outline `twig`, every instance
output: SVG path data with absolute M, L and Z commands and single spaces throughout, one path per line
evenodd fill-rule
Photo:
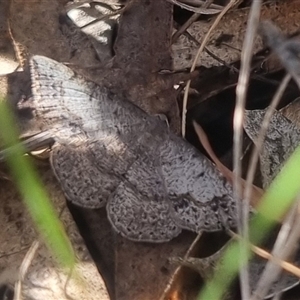
M 205 1 L 199 0 L 181 0 L 181 3 L 185 3 L 186 4 L 195 6 L 199 6 L 199 7 L 205 4 L 207 2 L 204 0 Z M 213 3 L 211 6 L 211 8 L 219 9 L 221 11 L 223 8 L 223 6 L 219 5 Z
M 281 60 L 283 64 L 289 72 L 290 74 L 285 77 L 281 85 L 282 89 L 280 98 L 292 75 L 298 85 L 300 88 L 299 64 L 300 66 L 299 58 L 296 54 L 299 50 L 300 43 L 288 40 L 282 34 L 275 26 L 268 22 L 264 22 L 262 27 L 266 34 L 270 45 Z M 285 259 L 291 255 L 295 251 L 295 247 L 300 236 L 300 223 L 298 210 L 299 208 L 299 195 L 297 203 L 286 219 L 274 246 L 273 253 L 278 257 Z M 255 300 L 263 298 L 267 293 L 270 286 L 276 279 L 280 273 L 281 269 L 271 261 L 269 261 L 259 281 L 259 283 L 251 299 Z M 293 228 L 287 241 L 288 232 L 291 227 Z M 294 216 L 295 224 L 292 224 L 292 216 Z M 260 139 L 260 146 L 261 148 L 262 139 Z M 277 93 L 280 94 L 280 86 Z M 298 274 L 299 278 L 300 274 Z
M 250 161 L 249 168 L 247 173 L 245 197 L 247 200 L 251 198 L 251 188 L 255 173 L 256 166 L 258 159 L 259 153 L 263 144 L 264 138 L 271 118 L 274 110 L 277 106 L 291 78 L 291 75 L 287 74 L 283 79 L 274 96 L 268 109 L 266 113 L 257 139 L 255 143 L 255 147 L 252 154 Z M 269 263 L 263 273 L 252 299 L 262 299 L 257 296 L 262 297 L 267 294 L 269 287 L 275 279 L 274 278 L 280 272 L 280 268 L 276 270 L 275 266 Z M 273 253 L 278 255 L 280 254 L 274 248 Z M 282 242 L 280 247 L 278 248 L 282 248 Z
M 222 11 L 222 9 L 218 8 L 210 8 L 196 7 L 185 4 L 182 2 L 175 0 L 167 0 L 167 1 L 176 5 L 182 8 L 193 12 L 196 13 L 207 15 L 216 14 Z
M 72 9 L 76 9 L 81 7 L 85 4 L 90 4 L 96 1 L 92 0 L 79 0 L 81 1 L 77 1 L 74 3 L 68 3 L 66 6 L 66 11 L 68 12 L 72 10 Z M 115 11 L 111 6 L 106 3 L 98 1 L 97 0 L 97 5 L 101 6 L 112 11 Z
M 178 38 L 190 27 L 193 22 L 197 20 L 197 18 L 202 14 L 198 13 L 194 13 L 177 31 L 173 34 L 172 39 L 172 44 L 175 43 Z
M 39 246 L 39 242 L 38 241 L 34 241 L 25 256 L 20 268 L 19 274 L 19 278 L 15 285 L 15 289 L 14 300 L 22 300 L 22 283 L 24 279 L 29 267 L 33 260 L 35 254 Z
M 193 22 L 197 20 L 197 18 L 202 14 L 200 13 L 194 13 L 181 27 L 172 37 L 172 43 L 174 43 L 182 34 L 183 33 L 190 27 Z M 203 8 L 209 8 L 211 5 L 213 1 L 214 0 L 208 0 L 200 7 Z
M 193 61 L 193 63 L 190 72 L 192 72 L 195 70 L 198 60 L 206 45 L 212 32 L 217 26 L 222 18 L 228 11 L 230 9 L 237 3 L 240 1 L 238 0 L 230 0 L 230 1 L 224 8 L 216 18 L 209 30 L 206 34 L 199 48 Z M 182 136 L 185 137 L 186 117 L 187 108 L 188 94 L 191 82 L 191 80 L 189 80 L 186 85 L 185 90 L 183 101 L 182 118 Z
M 223 60 L 206 47 L 204 49 L 206 53 L 218 62 L 234 72 L 238 74 L 240 72 L 238 68 L 236 68 L 233 64 L 229 64 L 225 61 Z M 252 72 L 254 70 L 251 70 L 251 78 L 265 82 L 275 86 L 278 86 L 279 83 L 278 80 L 276 80 L 270 79 L 258 74 L 256 74 Z M 194 42 L 197 47 L 201 47 L 199 46 L 201 45 L 196 38 L 187 31 L 186 30 L 183 34 L 189 39 L 193 42 Z M 230 45 L 226 45 L 229 47 L 230 47 Z M 174 36 L 176 34 L 175 32 Z
M 300 235 L 300 222 L 298 210 L 299 209 L 300 197 L 294 206 L 292 210 L 287 217 L 281 229 L 272 252 L 272 255 L 281 260 L 286 260 L 296 250 L 295 245 L 297 245 Z M 256 300 L 263 299 L 267 293 L 272 283 L 276 280 L 279 275 L 281 271 L 282 265 L 274 264 L 274 260 L 269 260 L 269 261 L 263 273 L 260 278 L 258 285 L 252 296 L 251 300 Z M 300 271 L 297 267 L 297 275 L 300 279 Z M 296 266 L 292 269 L 295 270 Z
M 45 131 L 37 134 L 20 142 L 26 152 L 30 152 L 38 149 L 39 148 L 48 146 L 54 143 L 54 139 L 51 136 L 49 132 Z M 7 155 L 12 155 L 15 151 L 19 151 L 19 144 L 17 144 L 0 151 L 0 162 L 5 161 Z
M 235 67 L 234 66 L 227 63 L 216 55 L 210 50 L 206 47 L 204 49 L 206 53 L 218 62 L 223 65 L 237 73 L 240 71 Z M 195 37 L 189 33 L 187 30 L 184 32 L 181 33 L 187 37 L 187 38 L 193 42 L 194 42 L 197 47 L 200 47 L 201 45 Z M 175 41 L 175 35 L 184 27 L 181 27 L 173 36 L 172 43 L 176 42 Z M 180 27 L 176 22 L 174 22 L 174 26 L 176 29 Z
M 161 299 L 165 299 L 166 295 L 168 295 L 168 294 L 173 283 L 176 279 L 176 277 L 182 268 L 182 266 L 178 266 L 173 273 L 165 290 Z M 184 255 L 183 260 L 186 260 L 191 254 L 195 247 L 198 243 L 203 234 L 203 232 L 199 232 L 197 236 L 193 241 Z M 172 262 L 172 258 L 169 258 L 169 261 Z
M 284 270 L 300 278 L 300 268 L 297 267 L 291 263 L 281 259 L 276 256 L 273 256 L 272 254 L 265 250 L 257 246 L 250 244 L 250 247 L 253 252 L 257 255 L 267 260 L 271 261 L 279 266 Z M 229 231 L 230 236 L 234 237 L 233 238 L 238 240 L 242 239 L 240 236 L 235 233 L 231 231 Z
M 3 257 L 8 257 L 12 255 L 18 254 L 24 251 L 29 249 L 29 247 L 27 247 L 20 249 L 20 250 L 8 253 L 2 254 L 4 255 L 0 255 L 0 259 L 5 258 Z
M 118 15 L 123 14 L 126 10 L 130 8 L 134 1 L 135 0 L 131 0 L 127 2 L 125 6 L 117 10 L 110 9 L 114 11 L 113 12 L 109 14 L 103 16 L 94 20 L 87 24 L 79 28 L 82 29 L 83 29 L 95 24 L 101 21 L 103 21 L 107 20 L 112 17 Z
M 241 67 L 236 92 L 236 102 L 233 125 L 234 129 L 234 157 L 233 161 L 234 169 L 234 182 L 233 186 L 234 198 L 236 199 L 238 210 L 238 230 L 243 239 L 240 243 L 241 261 L 244 261 L 247 256 L 247 249 L 246 244 L 249 239 L 248 217 L 249 213 L 249 201 L 237 201 L 242 196 L 240 179 L 241 177 L 241 163 L 240 158 L 242 154 L 243 119 L 244 115 L 244 110 L 246 98 L 246 92 L 249 80 L 250 70 L 250 66 L 254 44 L 255 37 L 258 25 L 260 14 L 261 4 L 262 0 L 257 0 L 252 2 L 250 9 L 246 34 L 241 55 Z M 250 290 L 248 268 L 241 265 L 240 272 L 240 279 L 242 299 L 250 299 Z
M 269 107 L 266 112 L 262 124 L 258 137 L 255 142 L 255 147 L 253 150 L 250 160 L 249 167 L 247 172 L 246 183 L 246 187 L 244 195 L 245 201 L 249 201 L 251 198 L 251 187 L 253 183 L 256 167 L 258 159 L 268 127 L 271 118 L 273 114 L 274 110 L 277 106 L 287 86 L 287 85 L 291 78 L 291 77 L 288 73 L 283 79 L 278 88 L 271 102 Z
M 81 30 L 93 25 L 101 21 L 103 21 L 107 20 L 112 17 L 123 13 L 127 8 L 127 6 L 124 7 L 116 11 L 106 15 L 103 15 L 103 16 L 92 21 L 80 27 Z

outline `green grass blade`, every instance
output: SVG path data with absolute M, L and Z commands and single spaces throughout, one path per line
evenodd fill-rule
M 298 147 L 291 156 L 278 175 L 274 180 L 262 198 L 261 202 L 257 209 L 257 214 L 251 219 L 249 228 L 250 232 L 250 241 L 254 244 L 259 244 L 267 235 L 279 219 L 280 220 L 285 215 L 293 203 L 300 191 L 300 178 L 299 174 L 300 166 L 300 147 Z M 213 278 L 207 282 L 198 298 L 200 300 L 216 300 L 221 299 L 232 281 L 238 273 L 240 264 L 240 249 L 237 241 L 232 241 L 224 253 L 224 254 L 217 267 Z M 249 259 L 251 255 L 250 247 L 248 247 Z M 246 260 L 241 263 L 245 264 Z
M 37 173 L 30 162 L 30 158 L 23 155 L 24 151 L 22 145 L 18 144 L 18 136 L 16 127 L 11 113 L 4 100 L 0 98 L 0 137 L 4 143 L 8 146 L 16 145 L 14 152 L 6 157 L 7 163 L 10 169 L 13 178 L 21 194 L 27 208 L 38 230 L 43 237 L 45 242 L 52 252 L 58 259 L 59 263 L 63 266 L 71 268 L 75 265 L 75 255 L 69 240 L 50 200 Z

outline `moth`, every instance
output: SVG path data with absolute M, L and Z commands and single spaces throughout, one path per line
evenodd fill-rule
M 92 209 L 106 208 L 108 219 L 116 232 L 133 241 L 150 242 L 166 242 L 177 236 L 184 229 L 195 231 L 216 231 L 235 226 L 237 217 L 236 204 L 232 196 L 232 187 L 210 161 L 195 148 L 182 138 L 170 132 L 165 122 L 154 116 L 150 116 L 123 97 L 113 93 L 108 89 L 85 79 L 61 63 L 42 56 L 33 56 L 30 63 L 33 99 L 31 104 L 35 118 L 41 130 L 49 132 L 55 141 L 50 158 L 52 168 L 68 200 L 79 206 Z

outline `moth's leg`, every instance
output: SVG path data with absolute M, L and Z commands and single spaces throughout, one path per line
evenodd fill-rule
M 169 121 L 166 115 L 164 114 L 155 114 L 154 116 L 158 118 L 160 120 L 164 122 L 167 126 L 167 127 L 171 127 L 169 125 Z
M 34 151 L 42 147 L 47 147 L 53 144 L 54 142 L 53 138 L 51 137 L 50 133 L 46 132 L 41 132 L 24 140 L 19 142 L 22 144 L 24 150 L 24 154 L 28 152 Z M 1 151 L 0 152 L 0 162 L 5 160 L 6 155 L 12 155 L 18 145 L 14 146 L 12 146 Z

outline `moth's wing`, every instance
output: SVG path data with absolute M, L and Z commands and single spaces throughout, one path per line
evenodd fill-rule
M 123 101 L 118 95 L 114 95 L 105 88 L 87 80 L 74 72 L 66 66 L 49 58 L 41 56 L 33 56 L 30 62 L 30 67 L 32 82 L 32 90 L 33 96 L 32 105 L 36 118 L 39 122 L 42 130 L 47 130 L 52 134 L 56 141 L 67 144 L 71 141 L 83 139 L 96 139 L 100 137 L 118 133 L 127 134 L 131 132 L 133 125 L 142 132 L 147 115 L 135 106 L 127 101 Z
M 202 229 L 217 230 L 231 223 L 233 206 L 225 181 L 211 164 L 193 148 L 179 138 L 161 135 L 157 131 L 158 120 L 154 120 L 130 103 L 111 96 L 106 89 L 84 79 L 62 64 L 42 56 L 34 56 L 31 61 L 31 72 L 33 84 L 33 105 L 37 118 L 41 118 L 41 128 L 50 132 L 61 145 L 60 152 L 52 152 L 52 166 L 69 199 L 79 205 L 87 207 L 102 207 L 107 200 L 107 194 L 112 193 L 107 208 L 109 217 L 116 230 L 132 240 L 153 241 L 167 241 L 179 234 L 181 227 L 197 231 Z M 107 167 L 101 160 L 112 153 L 116 162 L 123 156 L 109 150 L 107 138 L 122 141 L 137 158 L 128 161 L 122 173 L 115 175 L 116 171 Z M 150 132 L 150 138 L 143 140 L 145 133 Z M 152 188 L 160 186 L 157 193 Z M 152 160 L 157 162 L 150 168 Z M 71 153 L 67 146 L 73 146 Z M 116 182 L 114 176 L 122 180 Z M 157 183 L 157 177 L 163 184 Z M 161 149 L 161 145 L 165 145 L 165 149 Z M 82 185 L 82 177 L 86 181 Z M 86 171 L 86 177 L 81 176 Z
M 181 229 L 174 221 L 170 215 L 170 208 L 167 201 L 158 201 L 141 194 L 132 186 L 126 182 L 122 182 L 110 199 L 107 206 L 108 217 L 115 231 L 119 233 L 126 238 L 134 241 L 145 242 L 167 242 L 179 235 Z
M 274 110 L 274 114 L 271 118 L 260 155 L 260 164 L 263 181 L 263 185 L 266 189 L 276 176 L 285 162 L 300 143 L 300 131 L 291 121 L 286 118 L 279 112 Z M 244 128 L 248 136 L 249 136 L 255 144 L 266 112 L 266 110 L 248 110 L 246 113 Z
M 97 141 L 87 141 L 74 147 L 74 145 L 68 146 L 57 144 L 53 149 L 51 155 L 51 164 L 55 174 L 59 181 L 68 200 L 77 205 L 88 208 L 99 208 L 104 206 L 110 196 L 116 189 L 123 179 L 122 177 L 132 163 L 136 158 L 123 143 L 113 138 L 109 138 L 106 143 Z
M 109 196 L 119 183 L 118 179 L 99 171 L 88 157 L 89 153 L 88 149 L 77 149 L 73 147 L 61 146 L 57 146 L 52 150 L 51 159 L 51 164 L 55 174 L 68 200 L 79 206 L 89 208 L 99 208 L 105 205 Z
M 197 232 L 202 230 L 209 231 L 215 231 L 236 226 L 237 213 L 236 210 L 236 203 L 232 197 L 232 187 L 210 161 L 184 140 L 174 135 L 170 135 L 170 139 L 165 141 L 160 152 L 161 156 L 162 172 L 170 201 L 174 218 L 177 224 L 183 228 Z
M 41 56 L 34 56 L 30 62 L 30 67 L 32 83 L 33 103 L 34 112 L 37 120 L 41 122 L 41 129 L 46 129 L 54 136 L 56 140 L 64 141 L 77 136 L 85 134 L 84 129 L 84 121 L 88 122 L 85 127 L 96 128 L 99 126 L 93 116 L 97 114 L 95 107 L 95 102 L 94 97 L 91 97 L 93 85 L 74 73 L 71 69 L 60 63 L 48 58 Z
M 176 225 L 170 213 L 171 210 L 164 184 L 163 178 L 161 175 L 160 158 L 157 149 L 161 143 L 161 139 L 148 133 L 146 133 L 136 141 L 138 152 L 138 157 L 123 176 L 123 181 L 111 196 L 107 205 L 107 213 L 110 221 L 115 230 L 125 237 L 134 241 L 153 242 L 166 242 L 177 236 L 181 232 L 181 228 Z

